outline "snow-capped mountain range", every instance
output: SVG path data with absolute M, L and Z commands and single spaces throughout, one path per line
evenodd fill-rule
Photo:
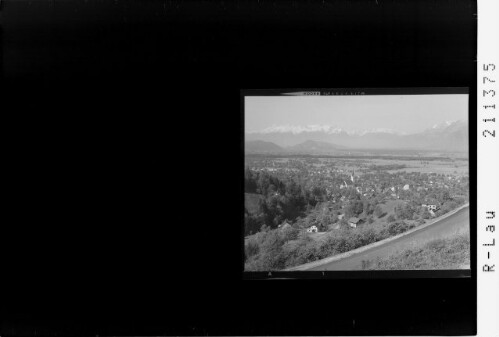
M 257 141 L 271 142 L 282 148 L 289 148 L 293 147 L 305 151 L 307 146 L 296 146 L 310 141 L 314 142 L 315 149 L 320 142 L 319 148 L 325 151 L 329 148 L 326 144 L 331 145 L 331 149 L 400 149 L 423 150 L 456 151 L 468 152 L 468 124 L 464 121 L 448 121 L 434 126 L 421 132 L 412 134 L 406 134 L 390 129 L 348 130 L 327 125 L 292 126 L 288 125 L 270 127 L 258 132 L 246 132 L 245 137 L 245 142 Z M 308 143 L 309 147 L 313 143 Z
M 282 126 L 272 126 L 264 129 L 258 132 L 247 132 L 250 134 L 259 133 L 263 134 L 276 133 L 291 133 L 295 135 L 303 133 L 322 132 L 328 134 L 333 134 L 346 133 L 350 135 L 363 135 L 369 133 L 383 133 L 406 134 L 395 130 L 385 128 L 381 128 L 365 130 L 348 130 L 338 127 L 327 125 L 314 125 L 300 126 L 284 125 Z

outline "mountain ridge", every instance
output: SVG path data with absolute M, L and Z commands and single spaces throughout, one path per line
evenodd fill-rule
M 343 130 L 334 133 L 330 133 L 330 129 L 317 127 L 315 131 L 304 131 L 300 132 L 284 131 L 280 129 L 276 132 L 257 132 L 245 133 L 246 141 L 260 140 L 273 143 L 283 149 L 289 149 L 309 141 L 317 142 L 315 151 L 320 150 L 322 145 L 321 152 L 345 149 L 367 149 L 434 150 L 454 152 L 463 152 L 468 151 L 468 126 L 467 122 L 461 121 L 454 121 L 452 122 L 446 122 L 418 133 L 410 134 L 405 134 L 382 131 L 371 131 L 357 134 L 349 133 Z M 297 147 L 302 152 L 307 150 L 307 146 L 303 145 Z M 325 144 L 330 144 L 329 148 Z M 313 152 L 314 148 L 309 150 Z

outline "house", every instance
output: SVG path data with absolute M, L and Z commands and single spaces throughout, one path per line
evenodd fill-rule
M 408 184 L 407 184 L 403 186 L 403 190 L 409 190 L 410 188 Z
M 426 207 L 429 211 L 434 211 L 438 210 L 438 206 L 434 204 L 422 204 L 422 207 Z
M 364 222 L 363 220 L 356 217 L 351 217 L 348 221 L 348 223 L 351 227 L 356 228 L 356 227 Z
M 285 230 L 292 227 L 291 226 L 291 225 L 285 221 L 286 222 L 284 222 L 280 225 L 277 227 L 281 230 Z
M 317 233 L 318 231 L 318 230 L 317 226 L 314 225 L 310 227 L 307 229 L 308 234 L 309 233 Z
M 338 217 L 339 220 L 343 219 L 344 215 L 345 214 L 339 214 Z

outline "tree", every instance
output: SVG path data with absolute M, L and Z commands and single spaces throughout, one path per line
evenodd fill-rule
M 263 224 L 260 229 L 261 232 L 265 233 L 270 231 L 270 227 L 264 224 Z
M 283 269 L 285 264 L 285 257 L 282 253 L 282 246 L 284 243 L 284 241 L 276 229 L 268 232 L 261 246 L 260 260 L 262 261 L 264 270 L 272 270 Z
M 365 215 L 369 215 L 373 214 L 375 207 L 370 201 L 364 201 L 364 206 L 363 204 L 364 212 L 367 214 Z
M 395 216 L 392 214 L 390 214 L 387 219 L 387 221 L 388 223 L 393 222 L 396 220 Z
M 284 241 L 296 240 L 298 238 L 299 230 L 296 228 L 292 226 L 290 226 L 288 227 L 283 229 L 282 232 L 282 236 Z
M 245 192 L 250 193 L 256 193 L 257 185 L 252 173 L 248 166 L 245 169 Z
M 388 228 L 388 232 L 391 236 L 399 234 L 404 232 L 414 227 L 414 225 L 409 225 L 403 221 L 397 221 L 391 223 Z
M 396 206 L 394 210 L 396 215 L 398 219 L 412 219 L 413 217 L 414 211 L 411 205 L 410 204 L 406 204 L 401 206 Z
M 245 214 L 244 220 L 245 222 L 245 235 L 248 235 L 253 233 L 258 232 L 262 225 L 262 221 L 261 217 L 249 214 Z
M 341 229 L 349 228 L 348 221 L 344 218 L 342 218 L 342 219 L 338 221 L 338 224 Z
M 444 202 L 453 199 L 450 196 L 449 191 L 445 190 L 443 191 L 442 191 L 438 194 L 438 198 L 437 198 L 440 203 L 443 204 Z
M 322 199 L 322 197 L 325 193 L 324 189 L 317 185 L 312 188 L 312 194 L 318 199 Z
M 383 217 L 385 213 L 384 212 L 382 206 L 378 204 L 375 208 L 374 211 L 374 215 L 379 218 Z
M 359 200 L 352 200 L 348 205 L 345 210 L 346 217 L 349 218 L 353 216 L 357 216 L 363 212 L 363 202 Z

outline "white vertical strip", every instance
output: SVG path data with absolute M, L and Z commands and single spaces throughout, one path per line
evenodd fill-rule
M 499 178 L 499 137 L 498 132 L 499 118 L 499 0 L 478 0 L 478 49 L 477 64 L 478 68 L 477 97 L 477 156 L 477 185 L 477 225 L 477 280 L 478 284 L 477 295 L 477 336 L 482 337 L 499 337 L 499 252 L 497 248 L 499 244 Z

